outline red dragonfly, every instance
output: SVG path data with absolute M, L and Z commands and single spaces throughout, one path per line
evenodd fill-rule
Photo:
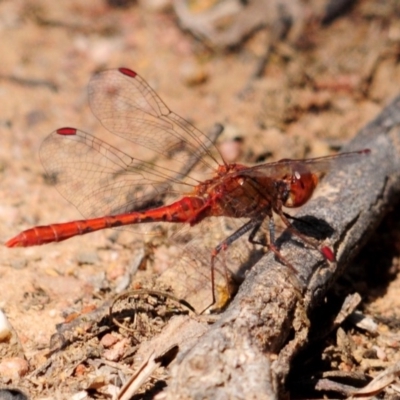
M 250 243 L 262 244 L 254 238 L 264 220 L 269 219 L 270 240 L 267 246 L 286 264 L 291 266 L 280 254 L 274 243 L 274 232 L 273 213 L 279 216 L 291 232 L 322 253 L 326 259 L 333 261 L 335 257 L 331 249 L 325 246 L 319 247 L 317 243 L 299 232 L 292 226 L 282 207 L 299 207 L 309 200 L 318 182 L 318 176 L 331 168 L 356 162 L 369 153 L 367 149 L 338 155 L 304 160 L 286 160 L 249 167 L 241 164 L 225 162 L 214 145 L 214 141 L 198 130 L 188 122 L 171 111 L 146 82 L 135 71 L 125 68 L 100 72 L 93 76 L 89 84 L 89 101 L 93 113 L 110 132 L 126 140 L 128 145 L 136 147 L 135 157 L 98 138 L 75 128 L 65 127 L 56 130 L 45 139 L 40 150 L 41 159 L 48 174 L 53 178 L 60 193 L 80 210 L 87 219 L 35 227 L 24 231 L 6 242 L 7 247 L 31 246 L 60 241 L 76 236 L 107 228 L 138 224 L 153 229 L 155 224 L 187 224 L 194 226 L 211 217 L 247 218 L 247 222 L 213 248 L 210 258 L 213 298 L 214 303 L 214 262 L 219 253 L 226 250 L 232 243 L 248 232 Z M 209 179 L 201 180 L 197 177 L 205 176 L 207 171 L 211 173 Z

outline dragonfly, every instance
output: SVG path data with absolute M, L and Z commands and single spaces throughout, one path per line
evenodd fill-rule
M 83 214 L 84 219 L 35 227 L 25 230 L 5 243 L 7 247 L 22 247 L 57 242 L 103 229 L 119 227 L 144 228 L 146 234 L 153 234 L 158 226 L 186 224 L 192 227 L 202 224 L 212 217 L 245 218 L 245 223 L 211 249 L 209 259 L 211 274 L 212 300 L 215 304 L 214 272 L 216 259 L 221 252 L 227 251 L 232 243 L 247 234 L 250 243 L 264 245 L 296 273 L 296 268 L 282 256 L 275 242 L 274 215 L 278 216 L 291 233 L 322 254 L 327 261 L 335 261 L 335 255 L 330 247 L 322 245 L 299 232 L 292 224 L 284 207 L 297 208 L 308 202 L 318 184 L 319 177 L 332 168 L 339 168 L 357 162 L 370 153 L 368 149 L 303 160 L 288 159 L 251 166 L 226 162 L 214 143 L 215 139 L 204 134 L 187 121 L 170 110 L 157 94 L 139 74 L 128 68 L 100 71 L 91 78 L 88 89 L 89 101 L 93 113 L 108 131 L 124 140 L 124 149 L 76 128 L 64 127 L 53 131 L 41 144 L 40 157 L 48 176 L 52 177 L 59 192 Z M 268 221 L 269 241 L 260 241 L 257 236 L 263 221 Z M 126 151 L 131 146 L 132 154 Z

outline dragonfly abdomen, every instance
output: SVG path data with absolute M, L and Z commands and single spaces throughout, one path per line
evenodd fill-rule
M 193 215 L 198 215 L 199 211 L 203 209 L 205 203 L 202 198 L 193 196 L 194 197 L 185 197 L 169 205 L 145 211 L 129 213 L 83 220 L 79 220 L 56 224 L 52 224 L 45 226 L 39 226 L 23 231 L 18 235 L 6 242 L 6 247 L 24 247 L 62 241 L 78 235 L 82 235 L 99 230 L 133 224 L 157 222 L 185 223 L 186 222 L 191 223 L 193 219 Z

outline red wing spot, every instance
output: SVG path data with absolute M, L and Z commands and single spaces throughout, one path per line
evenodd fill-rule
M 76 135 L 78 129 L 69 127 L 65 127 L 56 130 L 57 134 L 62 135 Z
M 120 68 L 117 70 L 123 74 L 133 78 L 135 78 L 137 74 L 133 71 L 127 68 Z

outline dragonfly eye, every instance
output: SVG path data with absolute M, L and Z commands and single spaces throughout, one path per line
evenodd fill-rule
M 305 172 L 301 173 L 300 171 L 296 170 L 291 176 L 288 180 L 289 188 L 289 194 L 286 201 L 284 205 L 287 207 L 299 207 L 306 203 L 311 197 L 316 186 L 318 182 L 318 178 L 316 175 L 309 172 Z

